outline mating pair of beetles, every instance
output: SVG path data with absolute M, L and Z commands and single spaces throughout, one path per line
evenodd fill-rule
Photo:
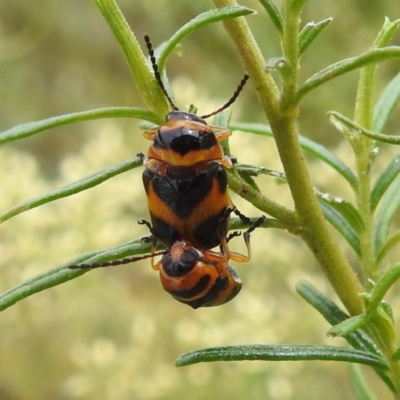
M 179 111 L 166 91 L 161 78 L 149 37 L 144 36 L 156 80 L 164 93 L 173 110 L 167 115 L 165 124 L 145 132 L 144 136 L 152 142 L 146 156 L 142 154 L 144 164 L 143 181 L 148 201 L 151 223 L 144 220 L 138 221 L 150 229 L 152 245 L 151 254 L 96 264 L 83 264 L 70 266 L 70 268 L 93 268 L 124 264 L 146 258 L 150 258 L 153 269 L 158 270 L 163 288 L 177 300 L 194 308 L 214 306 L 224 304 L 236 296 L 241 289 L 242 283 L 236 272 L 228 263 L 230 259 L 240 262 L 247 262 L 250 258 L 250 233 L 266 219 L 262 216 L 252 224 L 250 219 L 241 214 L 233 205 L 228 192 L 226 168 L 232 168 L 232 158 L 225 156 L 219 142 L 232 135 L 229 130 L 221 127 L 207 125 L 205 119 L 218 113 L 230 106 L 236 99 L 249 77 L 245 75 L 232 97 L 224 106 L 214 112 L 200 117 L 189 112 Z M 243 234 L 248 254 L 244 255 L 229 251 L 228 241 L 241 233 L 235 232 L 228 235 L 230 216 L 233 212 L 250 227 Z M 156 251 L 158 240 L 165 244 L 166 250 Z M 154 256 L 162 255 L 162 259 L 154 265 Z M 221 252 L 212 251 L 218 245 Z

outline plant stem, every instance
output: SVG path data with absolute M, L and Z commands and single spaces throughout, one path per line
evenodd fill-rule
M 371 205 L 371 198 L 370 194 L 371 188 L 370 176 L 371 158 L 371 152 L 373 148 L 373 144 L 372 139 L 363 135 L 356 135 L 352 144 L 355 152 L 357 173 L 359 181 L 359 190 L 357 194 L 357 201 L 361 216 L 364 221 L 365 230 L 360 235 L 360 240 L 362 259 L 362 266 L 364 274 L 364 282 L 367 283 L 369 278 L 375 281 L 379 278 L 379 269 L 376 262 L 373 241 L 373 234 L 374 218 Z M 354 117 L 354 121 L 367 130 L 373 130 L 374 97 L 374 93 L 376 78 L 376 65 L 365 66 L 361 71 L 358 87 Z M 370 50 L 387 45 L 398 23 L 390 23 L 386 20 L 383 27 Z
M 361 261 L 364 274 L 364 286 L 367 287 L 368 279 L 375 281 L 379 278 L 379 272 L 376 266 L 373 242 L 373 235 L 372 237 L 374 223 L 373 219 L 373 215 L 371 211 L 370 195 L 371 191 L 370 174 L 370 167 L 369 169 L 370 160 L 369 156 L 371 148 L 371 139 L 364 137 L 362 139 L 360 134 L 360 140 L 358 140 L 357 149 L 355 152 L 356 160 L 356 167 L 358 179 L 358 189 L 356 193 L 356 200 L 358 209 L 363 222 L 364 229 L 359 232 L 361 255 Z
M 272 216 L 287 225 L 289 230 L 293 233 L 299 234 L 299 228 L 296 214 L 292 211 L 268 198 L 258 191 L 253 188 L 242 180 L 239 175 L 229 171 L 228 174 L 228 178 L 229 188 L 251 203 L 256 207 Z
M 375 281 L 379 278 L 376 266 L 372 234 L 374 222 L 371 207 L 370 195 L 371 191 L 370 172 L 372 140 L 364 135 L 358 134 L 351 143 L 355 154 L 357 176 L 359 181 L 356 197 L 357 206 L 363 221 L 364 229 L 359 233 L 360 243 L 362 269 L 364 273 L 364 286 L 367 287 L 368 279 L 372 279 Z M 358 86 L 354 117 L 354 121 L 368 130 L 372 129 L 373 119 L 374 83 L 375 85 L 376 65 L 364 67 L 361 71 Z
M 291 81 L 285 82 L 284 87 L 285 92 L 280 99 L 278 90 L 270 74 L 264 71 L 264 60 L 258 47 L 244 18 L 240 18 L 224 21 L 224 25 L 237 47 L 243 62 L 253 82 L 258 95 L 272 128 L 278 149 L 299 218 L 304 229 L 302 237 L 317 259 L 332 285 L 346 307 L 352 315 L 361 314 L 363 307 L 362 301 L 358 294 L 364 290 L 351 269 L 341 250 L 330 234 L 329 228 L 320 208 L 312 186 L 298 138 L 296 120 L 299 111 L 298 106 L 293 100 L 292 92 L 296 89 L 297 71 L 297 49 L 298 15 L 286 16 L 284 32 L 288 39 L 284 42 L 285 56 L 291 57 L 290 61 L 292 70 L 290 76 Z M 214 0 L 214 4 L 218 7 L 233 6 L 237 4 L 234 0 Z
M 115 37 L 118 41 L 124 53 L 127 62 L 136 85 L 142 97 L 150 109 L 163 115 L 168 114 L 168 105 L 164 95 L 157 83 L 153 74 L 148 65 L 138 42 L 124 17 L 115 0 L 94 0 L 95 4 L 100 10 L 110 27 Z

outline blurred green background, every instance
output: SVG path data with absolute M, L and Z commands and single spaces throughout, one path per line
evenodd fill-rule
M 352 396 L 345 363 L 303 362 L 268 363 L 256 362 L 204 364 L 178 369 L 173 366 L 175 358 L 185 351 L 213 345 L 250 343 L 309 343 L 343 345 L 344 341 L 325 337 L 329 325 L 295 294 L 294 286 L 301 279 L 311 280 L 324 294 L 335 297 L 304 244 L 287 233 L 260 229 L 252 236 L 253 260 L 248 264 L 236 266 L 245 286 L 236 300 L 220 308 L 194 310 L 175 301 L 162 291 L 157 274 L 151 270 L 148 260 L 128 266 L 94 271 L 68 283 L 28 298 L 3 312 L 0 317 L 0 400 L 67 399 L 241 399 L 348 399 Z M 138 95 L 121 52 L 106 23 L 92 1 L 78 0 L 1 0 L 0 5 L 0 132 L 22 123 L 72 112 L 110 106 L 145 106 Z M 137 169 L 119 176 L 89 191 L 25 213 L 0 226 L 0 290 L 4 291 L 24 280 L 70 259 L 83 252 L 112 246 L 148 234 L 136 221 L 147 216 L 145 196 L 141 181 L 141 170 Z M 0 213 L 25 200 L 77 180 L 106 167 L 133 157 L 150 144 L 142 137 L 137 120 L 112 120 L 94 121 L 63 127 L 0 148 Z M 168 72 L 179 107 L 193 102 L 203 114 L 215 110 L 231 96 L 244 71 L 233 45 L 219 23 L 198 30 L 182 43 L 182 54 L 172 56 L 168 64 Z M 400 16 L 399 2 L 394 0 L 310 1 L 302 16 L 303 23 L 333 17 L 333 21 L 302 58 L 302 80 L 331 63 L 366 51 L 387 16 L 393 20 Z M 353 161 L 350 150 L 326 119 L 326 111 L 333 110 L 352 116 L 358 74 L 352 73 L 318 89 L 304 100 L 299 122 L 302 133 L 328 146 L 351 166 Z M 146 32 L 156 46 L 197 14 L 213 7 L 210 1 L 159 1 L 119 0 L 119 4 L 135 34 L 141 41 Z M 232 151 L 240 161 L 282 170 L 272 141 L 236 131 L 231 141 Z M 266 58 L 279 56 L 279 40 L 273 26 L 256 0 L 241 3 L 260 12 L 247 19 Z M 252 88 L 249 84 L 232 108 L 234 121 L 266 122 Z M 350 196 L 348 188 L 333 172 L 314 160 L 310 160 L 311 173 L 316 186 L 337 195 Z M 264 176 L 257 179 L 265 194 L 291 207 L 287 188 Z M 399 69 L 399 62 L 379 66 L 378 93 Z M 382 400 L 391 397 L 384 386 L 367 367 L 365 372 Z M 233 196 L 238 208 L 248 215 L 257 216 L 259 211 Z M 377 162 L 378 167 L 396 150 L 387 148 Z M 398 125 L 394 117 L 387 131 L 395 134 Z M 344 243 L 345 251 L 357 267 L 355 257 Z M 238 239 L 235 250 L 244 250 Z M 395 311 L 399 300 L 392 295 Z

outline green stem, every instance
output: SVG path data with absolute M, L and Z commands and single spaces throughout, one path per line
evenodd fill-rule
M 237 47 L 243 62 L 252 80 L 262 105 L 269 120 L 277 145 L 280 156 L 293 197 L 296 209 L 303 227 L 302 236 L 321 266 L 341 300 L 352 315 L 361 314 L 363 307 L 362 301 L 358 294 L 364 290 L 351 269 L 341 250 L 330 234 L 329 228 L 320 208 L 312 186 L 297 134 L 296 121 L 298 110 L 297 104 L 290 99 L 290 95 L 296 87 L 297 71 L 291 72 L 292 82 L 285 83 L 285 93 L 281 97 L 285 102 L 281 108 L 279 92 L 270 74 L 264 71 L 264 60 L 258 47 L 244 18 L 224 21 L 224 25 Z M 285 27 L 285 33 L 292 39 L 297 37 L 298 17 L 291 16 Z M 218 7 L 233 6 L 237 4 L 234 0 L 214 0 L 214 4 Z M 289 38 L 285 43 L 287 55 L 292 57 L 294 52 L 293 46 L 297 46 L 297 42 L 289 44 Z M 292 68 L 297 69 L 297 56 L 294 56 L 294 60 L 289 60 Z
M 379 276 L 376 266 L 373 242 L 373 229 L 374 223 L 370 200 L 371 186 L 369 166 L 370 161 L 369 156 L 371 148 L 371 140 L 363 135 L 359 135 L 364 137 L 360 138 L 359 145 L 355 152 L 356 158 L 356 169 L 359 183 L 356 197 L 357 207 L 363 222 L 364 229 L 361 230 L 359 234 L 361 255 L 361 260 L 364 278 L 364 286 L 368 287 L 368 279 L 377 280 Z
M 363 222 L 364 229 L 359 234 L 361 254 L 361 261 L 364 274 L 364 286 L 367 287 L 368 279 L 372 279 L 375 281 L 378 277 L 378 272 L 376 267 L 372 233 L 374 223 L 370 200 L 371 186 L 370 167 L 371 161 L 370 156 L 372 148 L 372 140 L 364 135 L 359 134 L 354 136 L 352 144 L 355 154 L 357 175 L 359 184 L 356 193 L 356 200 L 358 209 Z M 364 67 L 361 71 L 358 87 L 354 117 L 354 121 L 367 129 L 371 129 L 373 121 L 373 89 L 375 78 L 375 72 L 376 66 L 372 66 Z
M 368 278 L 376 281 L 379 277 L 379 270 L 376 263 L 373 242 L 373 235 L 374 221 L 371 203 L 371 178 L 370 174 L 371 158 L 371 153 L 373 146 L 372 140 L 366 136 L 358 133 L 351 141 L 355 154 L 356 160 L 356 166 L 359 183 L 359 189 L 356 193 L 356 199 L 359 211 L 364 223 L 364 229 L 360 234 L 360 243 L 362 267 L 364 274 L 364 286 L 367 287 Z M 355 123 L 360 125 L 367 130 L 372 130 L 373 126 L 374 102 L 374 92 L 376 77 L 376 65 L 370 65 L 362 68 L 359 79 L 354 116 Z M 373 44 L 370 51 L 374 51 L 387 45 L 398 27 L 400 22 L 398 20 L 392 23 L 387 18 L 384 24 Z
M 396 394 L 395 392 L 394 397 L 394 399 L 400 400 L 400 375 L 399 362 L 394 360 L 390 360 L 390 376 L 396 389 L 398 393 Z
M 152 72 L 147 63 L 144 55 L 137 40 L 124 17 L 115 0 L 94 0 L 95 4 L 100 10 L 110 27 L 114 35 L 118 41 L 124 53 L 127 62 L 136 85 L 143 99 L 151 110 L 153 110 L 165 116 L 169 111 L 167 102 L 163 93 L 157 83 Z
M 294 12 L 292 6 L 293 0 L 285 0 L 284 7 L 285 7 L 284 22 L 284 33 L 282 39 L 282 50 L 284 59 L 288 60 L 290 64 L 288 71 L 291 72 L 285 74 L 283 82 L 283 87 L 281 95 L 281 104 L 283 111 L 298 115 L 298 104 L 295 100 L 295 94 L 297 90 L 299 65 L 299 53 L 298 48 L 300 21 L 299 14 Z
M 254 206 L 286 224 L 291 233 L 298 233 L 299 228 L 296 215 L 294 212 L 266 197 L 261 193 L 243 181 L 237 173 L 228 171 L 228 183 L 230 189 L 254 205 Z
M 279 102 L 279 91 L 271 75 L 264 70 L 264 58 L 250 30 L 244 17 L 240 17 L 230 20 L 223 21 L 223 24 L 235 43 L 242 61 L 246 68 L 255 87 L 266 112 L 267 116 L 270 121 L 277 121 L 280 107 Z M 235 0 L 213 0 L 215 5 L 219 8 L 238 5 Z

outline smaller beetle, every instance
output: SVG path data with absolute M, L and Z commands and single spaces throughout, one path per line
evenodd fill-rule
M 201 251 L 194 248 L 189 242 L 183 241 L 177 241 L 154 267 L 160 274 L 160 279 L 163 287 L 172 297 L 181 302 L 190 306 L 195 309 L 201 307 L 217 306 L 228 302 L 238 294 L 242 287 L 242 283 L 237 273 L 228 263 L 228 261 L 224 255 L 210 250 L 205 250 Z M 232 254 L 230 258 L 240 262 L 247 262 L 247 257 L 240 255 L 238 258 Z
M 199 250 L 195 248 L 187 241 L 176 241 L 169 249 L 156 251 L 157 240 L 154 236 L 150 236 L 153 243 L 152 249 L 150 254 L 100 263 L 71 265 L 69 269 L 92 269 L 96 268 L 122 265 L 148 258 L 151 258 L 151 264 L 153 269 L 159 272 L 161 283 L 164 289 L 175 299 L 194 308 L 216 306 L 224 304 L 233 299 L 241 291 L 242 283 L 236 271 L 228 263 L 229 259 L 239 262 L 248 262 L 251 256 L 250 243 L 250 233 L 264 221 L 264 217 L 260 217 L 257 221 L 250 226 L 243 234 L 248 254 L 244 255 L 236 252 L 229 252 L 227 242 L 232 238 L 239 235 L 238 231 L 221 240 L 221 253 L 209 250 Z M 152 226 L 146 221 L 140 219 L 139 223 L 147 225 L 152 233 Z M 162 255 L 161 259 L 154 265 L 154 256 Z
M 201 251 L 193 247 L 188 241 L 176 241 L 170 249 L 158 251 L 151 254 L 101 263 L 70 265 L 69 269 L 91 269 L 103 267 L 122 265 L 151 257 L 162 255 L 161 259 L 152 267 L 159 272 L 162 286 L 173 298 L 196 309 L 200 307 L 206 307 L 222 305 L 235 297 L 241 289 L 242 283 L 236 271 L 227 263 L 228 261 L 224 255 L 210 250 Z M 241 262 L 246 262 L 248 257 L 233 254 L 231 258 Z

